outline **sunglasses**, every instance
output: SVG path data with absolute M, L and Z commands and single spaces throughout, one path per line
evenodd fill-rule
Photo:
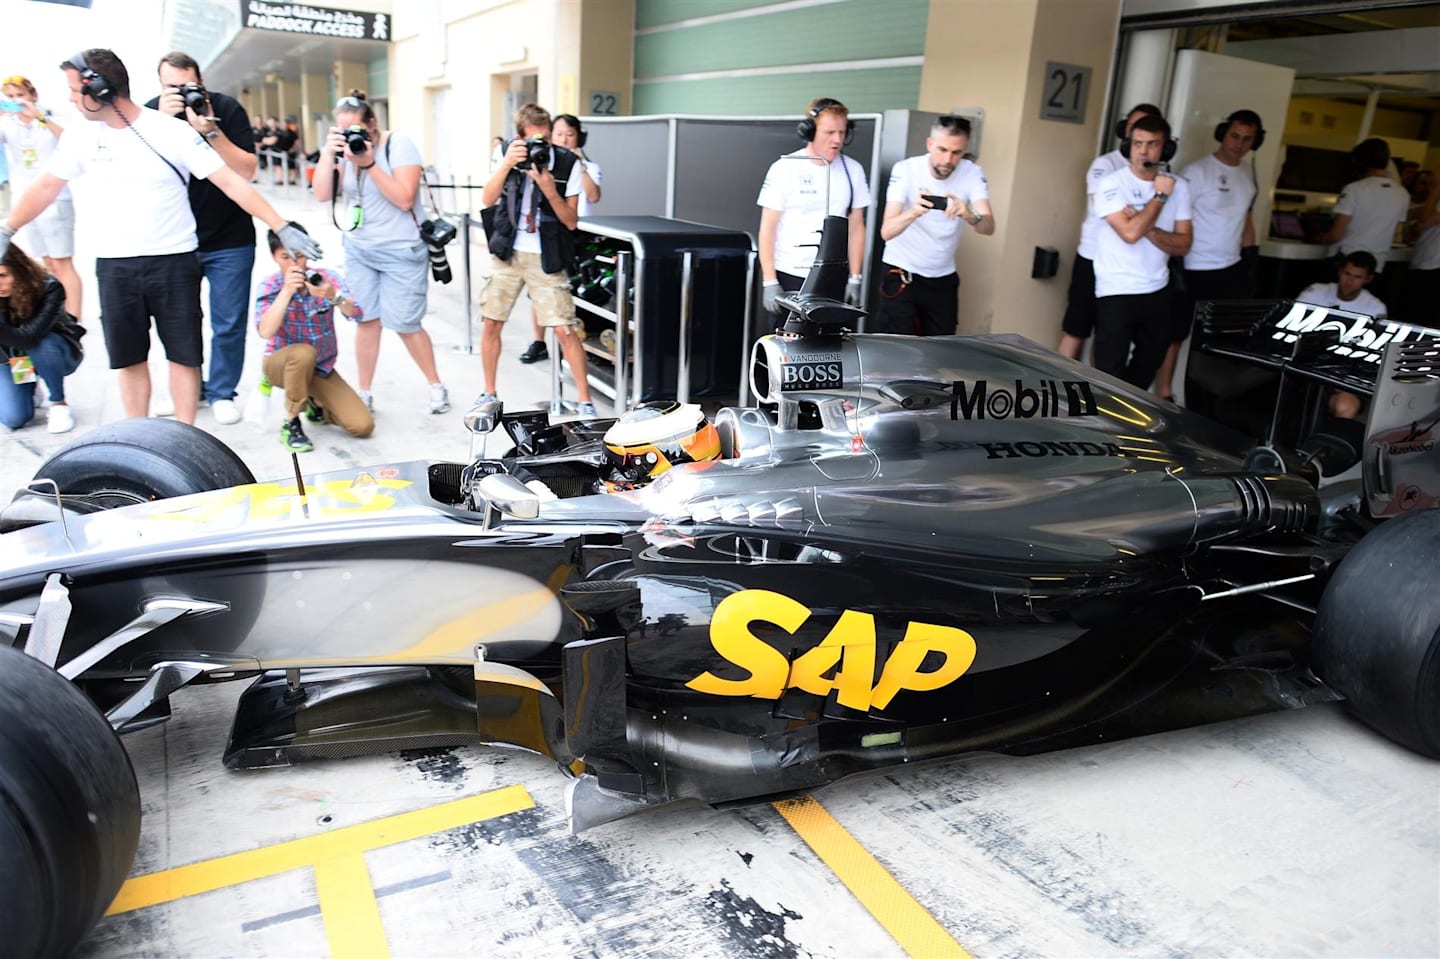
M 353 109 L 365 109 L 369 106 L 367 102 L 356 97 L 350 96 L 339 98 L 336 105 L 336 112 L 346 108 Z

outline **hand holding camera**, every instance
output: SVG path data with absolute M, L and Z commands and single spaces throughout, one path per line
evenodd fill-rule
M 327 281 L 323 274 L 317 271 L 311 271 L 305 277 L 305 283 L 311 295 L 321 299 L 334 301 L 338 296 L 338 290 L 333 284 Z
M 518 140 L 512 141 L 511 147 L 507 152 L 507 158 L 516 157 L 516 161 L 513 165 L 515 169 L 527 171 L 542 171 L 547 170 L 550 152 L 550 145 L 544 137 L 537 136 L 524 140 Z M 523 153 L 515 149 L 518 142 L 523 149 Z

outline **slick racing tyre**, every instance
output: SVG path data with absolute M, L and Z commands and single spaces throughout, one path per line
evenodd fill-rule
M 71 683 L 50 668 L 13 647 L 0 647 L 0 876 L 4 876 L 6 889 L 0 901 L 0 941 L 7 956 L 64 956 L 72 952 L 109 905 L 129 872 L 138 843 L 141 812 L 137 784 L 127 753 L 98 709 Z
M 1389 520 L 1365 536 L 1342 562 L 1323 594 L 1315 627 L 1315 671 L 1328 685 L 1345 696 L 1358 718 L 1391 739 L 1423 755 L 1440 759 L 1440 588 L 1440 509 L 1427 509 Z
M 153 418 L 126 419 L 96 428 L 54 454 L 36 471 L 36 478 L 50 478 L 58 484 L 61 493 L 88 496 L 99 506 L 112 507 L 253 483 L 253 474 L 229 447 L 205 431 L 173 420 Z

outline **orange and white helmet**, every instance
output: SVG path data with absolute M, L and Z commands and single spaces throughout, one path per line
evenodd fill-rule
M 698 404 L 684 404 L 670 400 L 643 403 L 630 410 L 610 427 L 604 435 L 607 462 L 612 469 L 605 486 L 612 490 L 634 489 L 643 486 L 678 464 L 718 459 L 720 455 L 719 435 Z

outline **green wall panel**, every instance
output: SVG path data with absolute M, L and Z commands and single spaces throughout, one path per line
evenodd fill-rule
M 634 114 L 763 115 L 800 115 L 809 101 L 822 95 L 842 100 L 853 113 L 879 112 L 888 109 L 916 109 L 922 68 L 915 66 L 877 69 L 786 74 L 758 77 L 724 78 L 636 85 L 634 89 Z
M 635 78 L 820 62 L 923 55 L 929 0 L 849 0 L 836 5 L 805 8 L 635 36 Z
M 680 21 L 739 11 L 774 4 L 777 0 L 636 0 L 636 29 L 642 29 Z

